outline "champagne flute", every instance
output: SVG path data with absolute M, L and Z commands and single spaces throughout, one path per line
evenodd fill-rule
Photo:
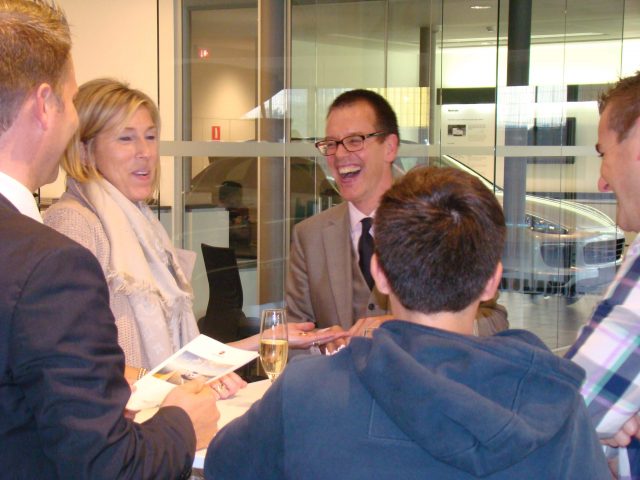
M 259 352 L 262 365 L 272 383 L 282 371 L 286 365 L 288 353 L 288 337 L 286 317 L 286 311 L 283 309 L 266 309 L 262 311 L 261 319 L 260 342 Z

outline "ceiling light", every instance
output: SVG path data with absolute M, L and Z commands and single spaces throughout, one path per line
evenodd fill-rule
M 484 10 L 492 8 L 491 6 L 481 5 L 474 5 L 469 8 L 476 10 Z
M 557 39 L 561 41 L 566 38 L 577 37 L 593 37 L 604 36 L 604 33 L 596 32 L 578 32 L 574 33 L 544 34 L 531 35 L 531 39 Z M 492 36 L 493 37 L 480 37 L 458 38 L 445 39 L 443 42 L 447 44 L 455 44 L 459 43 L 495 41 L 496 37 Z M 501 41 L 505 41 L 509 38 L 505 36 L 501 36 L 496 39 Z

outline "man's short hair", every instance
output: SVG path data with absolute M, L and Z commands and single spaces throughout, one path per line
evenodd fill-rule
M 488 281 L 494 273 L 501 258 L 506 232 L 503 211 L 494 194 L 476 177 L 457 169 L 419 166 L 413 169 L 395 183 L 384 195 L 376 212 L 374 224 L 376 254 L 393 292 L 406 309 L 426 313 L 446 311 L 456 312 L 464 309 L 481 295 Z
M 29 93 L 40 84 L 47 83 L 58 93 L 64 71 L 70 57 L 71 41 L 69 27 L 64 13 L 53 0 L 0 0 L 0 135 L 10 128 L 19 110 Z
M 242 185 L 238 182 L 230 180 L 226 180 L 219 186 L 218 195 L 219 200 L 222 202 L 235 199 L 233 198 L 239 199 L 242 194 Z
M 610 106 L 610 113 L 607 127 L 617 133 L 617 138 L 619 142 L 625 139 L 632 128 L 637 118 L 640 117 L 640 70 L 635 75 L 621 79 L 612 87 L 600 96 L 598 104 L 600 114 L 603 113 L 606 107 Z
M 343 93 L 334 99 L 328 111 L 327 117 L 335 109 L 351 105 L 358 102 L 365 102 L 373 109 L 376 116 L 376 123 L 375 128 L 388 134 L 395 134 L 400 140 L 397 118 L 395 112 L 385 98 L 378 94 L 372 91 L 363 89 L 355 89 Z M 363 132 L 367 134 L 373 132 Z

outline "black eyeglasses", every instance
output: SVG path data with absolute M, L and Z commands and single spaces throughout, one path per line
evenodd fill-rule
M 339 140 L 331 140 L 327 139 L 321 140 L 315 143 L 315 146 L 322 155 L 326 156 L 335 154 L 339 145 L 342 144 L 347 151 L 351 152 L 355 152 L 363 149 L 365 140 L 369 138 L 384 135 L 386 135 L 386 132 L 376 132 L 365 135 L 351 135 Z

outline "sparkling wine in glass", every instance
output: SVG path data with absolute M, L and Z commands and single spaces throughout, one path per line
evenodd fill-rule
M 286 317 L 286 311 L 283 309 L 267 309 L 262 311 L 261 320 L 260 347 L 259 352 L 262 365 L 272 383 L 283 370 L 287 362 L 288 350 L 288 337 Z

